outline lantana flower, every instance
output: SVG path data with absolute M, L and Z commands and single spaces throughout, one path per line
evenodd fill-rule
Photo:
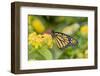
M 47 46 L 48 48 L 52 48 L 53 44 L 52 36 L 50 34 L 46 34 L 40 35 L 42 34 L 36 34 L 36 32 L 32 32 L 34 33 L 29 34 L 28 40 L 30 45 L 31 44 L 34 48 L 37 48 Z

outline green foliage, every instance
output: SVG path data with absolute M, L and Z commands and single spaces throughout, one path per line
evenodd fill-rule
M 40 60 L 51 60 L 52 59 L 52 55 L 50 51 L 45 47 L 36 49 L 31 46 L 33 45 L 29 45 L 28 48 L 29 52 L 28 50 L 29 54 L 28 56 L 30 57 L 28 57 L 29 59 Z

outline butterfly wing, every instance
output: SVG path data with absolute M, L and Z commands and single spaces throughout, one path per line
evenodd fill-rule
M 58 47 L 61 48 L 67 47 L 69 44 L 69 40 L 68 36 L 65 35 L 61 33 L 57 32 L 55 34 L 55 40 L 57 44 Z
M 69 45 L 74 46 L 78 43 L 77 40 L 71 37 L 70 36 L 63 33 L 57 32 L 52 33 L 55 34 L 53 36 L 57 44 L 58 48 L 63 48 L 69 46 Z
M 78 43 L 78 41 L 76 39 L 72 38 L 70 38 L 70 45 L 73 46 L 77 45 Z

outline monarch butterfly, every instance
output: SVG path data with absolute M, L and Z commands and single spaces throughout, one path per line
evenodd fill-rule
M 58 47 L 59 48 L 64 48 L 70 46 L 74 46 L 78 44 L 78 41 L 74 38 L 66 34 L 60 32 L 56 32 L 52 31 L 52 36 L 55 40 Z

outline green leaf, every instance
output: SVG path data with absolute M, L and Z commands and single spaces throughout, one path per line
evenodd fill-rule
M 54 41 L 53 48 L 51 50 L 53 57 L 53 59 L 57 59 L 63 54 L 64 50 L 65 49 L 59 49 L 55 43 Z
M 44 47 L 38 50 L 38 52 L 47 60 L 51 60 L 52 58 L 52 53 L 50 52 L 51 51 Z
M 29 44 L 28 47 L 28 59 L 30 60 L 31 59 L 35 59 L 34 55 L 36 50 L 36 49 L 33 48 L 31 44 Z
M 33 25 L 28 25 L 28 33 L 30 33 L 34 32 L 34 30 L 32 26 Z

